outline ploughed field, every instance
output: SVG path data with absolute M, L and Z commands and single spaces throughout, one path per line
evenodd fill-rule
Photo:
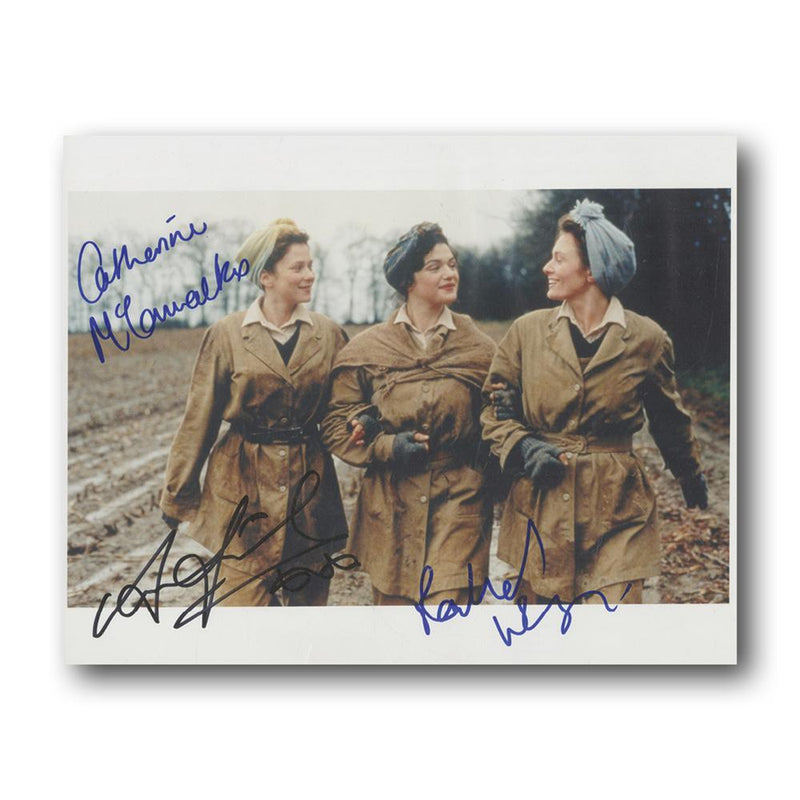
M 159 330 L 151 339 L 134 341 L 129 352 L 109 352 L 106 364 L 99 364 L 89 334 L 69 335 L 67 535 L 68 571 L 68 606 L 96 606 L 107 591 L 115 595 L 127 583 L 133 582 L 169 531 L 156 504 L 171 442 L 181 419 L 192 367 L 203 330 Z M 710 505 L 706 511 L 686 510 L 678 484 L 663 468 L 662 459 L 646 431 L 637 436 L 636 444 L 658 496 L 662 544 L 662 576 L 646 581 L 645 600 L 652 603 L 712 603 L 728 601 L 729 503 L 729 434 L 726 413 L 695 391 L 684 394 L 687 407 L 692 411 L 710 489 Z M 337 571 L 331 585 L 330 605 L 371 604 L 369 577 L 360 571 Z M 360 481 L 360 471 L 337 460 L 336 464 L 348 518 L 352 513 Z M 209 555 L 200 545 L 179 534 L 171 551 L 165 579 L 177 559 L 187 554 Z M 161 595 L 161 605 L 188 605 L 201 594 L 197 587 L 185 590 L 167 589 Z M 490 573 L 496 582 L 513 573 L 512 567 L 492 556 Z M 482 327 L 498 341 L 509 323 L 482 323 Z M 147 588 L 154 586 L 155 570 L 141 584 Z

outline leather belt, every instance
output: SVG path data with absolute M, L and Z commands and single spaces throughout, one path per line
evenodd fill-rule
M 298 444 L 307 442 L 318 435 L 318 429 L 316 424 L 310 423 L 303 426 L 277 427 L 262 428 L 237 425 L 236 430 L 245 440 L 251 443 L 266 445 L 275 444 Z
M 631 435 L 623 435 L 612 437 L 605 437 L 585 436 L 569 434 L 543 433 L 535 432 L 534 436 L 568 452 L 589 454 L 594 453 L 619 453 L 632 452 L 633 446 L 633 440 Z

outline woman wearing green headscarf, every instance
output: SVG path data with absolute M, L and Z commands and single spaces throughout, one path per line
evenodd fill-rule
M 688 507 L 707 505 L 707 490 L 688 413 L 683 409 L 675 381 L 673 347 L 670 338 L 654 321 L 624 309 L 616 294 L 632 279 L 636 269 L 634 243 L 605 217 L 602 206 L 585 199 L 559 220 L 552 256 L 543 269 L 548 282 L 548 298 L 560 306 L 531 312 L 516 320 L 498 347 L 484 392 L 494 403 L 482 413 L 483 435 L 513 480 L 501 523 L 498 556 L 524 572 L 521 592 L 532 602 L 553 598 L 591 602 L 642 602 L 643 579 L 661 572 L 655 497 L 641 462 L 632 449 L 632 435 L 643 426 L 646 413 L 652 435 L 673 475 L 680 481 Z

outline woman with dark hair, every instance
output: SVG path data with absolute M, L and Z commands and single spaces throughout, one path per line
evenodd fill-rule
M 187 534 L 216 553 L 222 546 L 238 505 L 247 497 L 246 515 L 258 515 L 232 537 L 226 548 L 219 575 L 225 581 L 215 592 L 224 604 L 246 606 L 280 604 L 281 593 L 287 605 L 325 605 L 330 581 L 314 575 L 325 565 L 325 555 L 341 549 L 346 538 L 346 522 L 332 459 L 320 443 L 317 425 L 325 410 L 333 357 L 348 341 L 342 329 L 329 319 L 306 308 L 314 280 L 308 236 L 289 219 L 279 219 L 248 237 L 235 260 L 250 263 L 250 277 L 262 293 L 247 310 L 229 315 L 207 329 L 195 363 L 185 413 L 171 449 L 160 504 L 166 523 L 174 528 L 183 520 L 192 520 Z M 231 425 L 215 444 L 223 420 Z M 200 475 L 207 458 L 209 462 L 201 491 Z
M 551 258 L 542 269 L 548 281 L 548 299 L 560 302 L 559 308 L 533 311 L 516 320 L 498 347 L 485 390 L 494 403 L 482 415 L 484 436 L 513 480 L 501 523 L 498 557 L 519 568 L 524 565 L 521 593 L 531 602 L 544 602 L 556 595 L 564 601 L 641 603 L 644 579 L 661 572 L 655 497 L 639 459 L 632 449 L 632 435 L 643 426 L 646 413 L 651 433 L 669 468 L 681 484 L 688 507 L 707 507 L 707 490 L 689 414 L 683 409 L 675 381 L 673 346 L 667 334 L 654 321 L 624 309 L 616 295 L 633 277 L 636 267 L 634 245 L 626 235 L 607 220 L 600 205 L 584 199 L 560 220 Z M 528 520 L 534 523 L 542 544 L 533 540 Z
M 449 307 L 457 298 L 459 276 L 457 259 L 439 225 L 422 222 L 403 236 L 388 254 L 383 265 L 387 280 L 406 300 L 388 321 L 359 334 L 341 351 L 334 365 L 330 409 L 322 424 L 323 442 L 342 460 L 365 469 L 347 550 L 357 556 L 370 576 L 376 605 L 401 605 L 424 600 L 432 608 L 446 598 L 465 604 L 471 564 L 474 583 L 480 585 L 487 573 L 493 508 L 481 473 L 473 467 L 480 438 L 481 393 L 495 346 L 468 316 L 451 312 Z

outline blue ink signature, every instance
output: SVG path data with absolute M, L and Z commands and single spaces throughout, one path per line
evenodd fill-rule
M 444 623 L 456 617 L 467 617 L 474 606 L 481 604 L 488 593 L 500 600 L 513 600 L 517 597 L 524 574 L 530 550 L 531 537 L 535 537 L 540 552 L 543 575 L 546 568 L 546 556 L 543 542 L 534 522 L 529 519 L 519 572 L 513 582 L 507 579 L 503 581 L 501 591 L 496 590 L 488 576 L 484 581 L 476 598 L 472 565 L 467 564 L 468 590 L 467 604 L 462 608 L 453 599 L 446 599 L 439 603 L 435 613 L 426 608 L 425 600 L 430 593 L 435 570 L 429 565 L 424 566 L 420 579 L 420 598 L 413 606 L 421 618 L 425 635 L 431 635 L 431 622 Z M 502 627 L 496 615 L 492 617 L 494 623 L 503 644 L 510 647 L 514 638 L 521 636 L 537 627 L 553 607 L 558 607 L 562 614 L 560 630 L 562 635 L 567 633 L 573 621 L 572 608 L 582 599 L 595 595 L 599 596 L 608 612 L 614 613 L 620 604 L 611 606 L 602 592 L 598 590 L 589 590 L 578 595 L 565 606 L 558 594 L 554 594 L 536 619 L 529 620 L 527 599 L 523 594 L 518 597 L 516 604 L 521 616 L 521 626 L 518 630 Z M 632 588 L 632 584 L 628 583 L 620 599 L 620 603 Z
M 137 320 L 131 310 L 132 297 L 126 294 L 121 302 L 117 303 L 113 313 L 116 318 L 123 321 L 128 328 L 119 334 L 114 332 L 108 311 L 103 312 L 99 324 L 93 315 L 89 320 L 89 328 L 99 361 L 103 364 L 106 359 L 101 340 L 109 341 L 119 350 L 125 352 L 131 347 L 131 335 L 140 339 L 150 338 L 158 325 L 186 310 L 197 308 L 215 299 L 221 292 L 226 284 L 234 280 L 239 281 L 248 274 L 250 265 L 246 258 L 241 261 L 238 268 L 231 267 L 229 260 L 220 264 L 220 255 L 215 253 L 215 286 L 210 290 L 207 277 L 203 276 L 200 282 L 200 290 L 190 289 L 180 302 L 176 301 L 151 308 L 146 308 L 140 312 Z
M 188 242 L 196 236 L 204 234 L 208 229 L 207 223 L 203 222 L 199 228 L 195 228 L 194 223 L 190 223 L 188 234 L 176 229 L 167 236 L 160 236 L 154 247 L 146 246 L 142 258 L 130 257 L 126 243 L 112 250 L 113 271 L 109 275 L 103 267 L 103 254 L 95 241 L 85 241 L 79 252 L 77 266 L 77 281 L 79 293 L 86 303 L 93 304 L 99 301 L 112 283 L 121 278 L 123 269 L 132 270 L 137 266 L 155 262 L 162 252 L 166 252 L 173 248 L 180 242 Z M 94 281 L 97 294 L 94 298 L 88 297 L 84 289 L 83 280 L 84 257 L 93 252 L 96 258 Z M 165 221 L 168 223 L 175 219 L 174 213 Z

